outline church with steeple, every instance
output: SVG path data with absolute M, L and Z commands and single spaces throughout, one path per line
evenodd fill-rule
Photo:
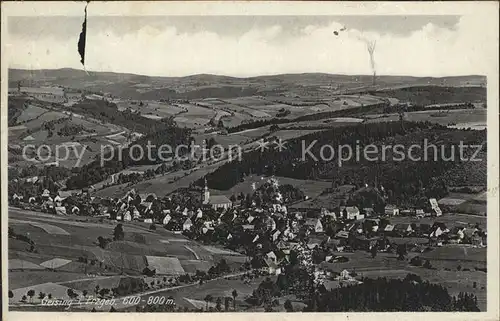
M 216 210 L 221 208 L 223 209 L 227 209 L 232 207 L 232 202 L 226 196 L 222 195 L 215 195 L 211 196 L 210 193 L 207 182 L 206 178 L 205 180 L 205 184 L 202 196 L 202 204 L 205 206 L 209 206 Z
M 205 204 L 209 204 L 210 198 L 210 192 L 208 188 L 207 182 L 206 178 L 204 181 L 205 183 L 203 195 L 202 199 L 202 203 Z

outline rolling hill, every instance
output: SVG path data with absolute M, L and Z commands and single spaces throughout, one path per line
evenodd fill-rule
M 132 99 L 193 99 L 209 97 L 218 98 L 238 97 L 247 96 L 258 93 L 263 95 L 280 92 L 300 92 L 304 90 L 328 90 L 332 91 L 331 86 L 335 86 L 337 92 L 359 91 L 367 88 L 376 89 L 388 89 L 396 87 L 421 86 L 428 85 L 455 87 L 472 86 L 486 86 L 486 77 L 477 75 L 435 78 L 429 77 L 389 76 L 377 76 L 377 86 L 372 86 L 372 78 L 368 75 L 341 75 L 318 73 L 286 74 L 245 78 L 202 74 L 183 77 L 153 77 L 125 73 L 97 72 L 92 71 L 87 74 L 81 70 L 65 68 L 54 70 L 31 70 L 9 69 L 9 87 L 16 87 L 19 81 L 24 84 L 53 85 L 99 92 L 106 92 L 118 97 Z

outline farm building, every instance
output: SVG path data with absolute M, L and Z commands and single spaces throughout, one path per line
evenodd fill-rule
M 394 230 L 395 226 L 390 224 L 389 224 L 385 226 L 384 231 L 385 232 L 392 232 Z
M 167 225 L 170 221 L 172 218 L 170 214 L 168 214 L 164 217 L 163 221 L 163 225 Z
M 23 196 L 21 195 L 17 195 L 15 192 L 12 197 L 12 200 L 15 201 L 19 201 L 23 199 Z
M 281 269 L 275 261 L 269 258 L 265 258 L 264 261 L 264 266 L 262 267 L 262 271 L 266 272 L 271 275 L 277 275 L 281 274 Z
M 33 141 L 36 139 L 31 135 L 29 135 L 25 137 L 24 136 L 23 141 Z
M 385 214 L 389 216 L 395 216 L 399 215 L 399 210 L 396 206 L 392 205 L 387 205 L 385 208 Z
M 424 216 L 425 214 L 424 210 L 422 209 L 416 209 L 415 213 L 417 217 L 418 216 Z
M 358 208 L 355 206 L 348 206 L 350 207 L 341 208 L 341 212 L 344 218 L 349 220 L 358 219 L 359 215 L 360 217 L 360 212 Z
M 402 235 L 406 235 L 412 232 L 413 230 L 410 224 L 396 224 L 393 231 L 397 233 L 398 234 Z

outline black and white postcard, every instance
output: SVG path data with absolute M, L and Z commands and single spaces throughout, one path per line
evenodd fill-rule
M 7 320 L 91 319 L 95 317 L 145 319 L 181 318 L 239 319 L 270 318 L 411 319 L 498 320 L 498 224 L 498 3 L 254 2 L 79 2 L 59 3 L 2 2 L 2 68 L 1 153 L 3 308 Z

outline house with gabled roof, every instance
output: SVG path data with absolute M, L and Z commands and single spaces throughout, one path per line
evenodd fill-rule
M 342 215 L 344 219 L 350 220 L 354 220 L 357 219 L 360 214 L 360 213 L 359 209 L 355 206 L 349 206 L 342 209 L 341 207 L 341 209 Z
M 62 206 L 57 206 L 56 208 L 55 206 L 55 211 L 57 215 L 67 215 L 66 210 L 66 208 Z
M 41 197 L 46 199 L 50 197 L 50 191 L 48 189 L 44 189 L 43 193 L 42 193 Z
M 396 224 L 394 227 L 394 228 L 393 232 L 400 233 L 398 234 L 406 235 L 412 232 L 413 230 L 411 226 L 412 225 L 407 223 L 405 224 Z
M 324 232 L 323 225 L 321 222 L 322 221 L 318 218 L 307 218 L 305 222 L 305 226 L 316 233 L 322 233 Z
M 167 225 L 170 221 L 172 218 L 170 214 L 166 214 L 162 221 L 163 225 Z
M 275 230 L 272 234 L 272 238 L 273 242 L 276 242 L 277 241 L 279 236 L 281 235 L 281 231 L 277 230 Z
M 395 226 L 391 224 L 387 224 L 384 228 L 383 231 L 386 232 L 393 232 L 395 227 Z
M 124 221 L 128 222 L 132 220 L 132 217 L 130 211 L 126 211 L 124 215 L 123 216 L 123 221 Z
M 344 239 L 348 239 L 349 237 L 349 232 L 347 231 L 341 230 L 336 233 L 335 238 Z
M 188 218 L 184 221 L 183 226 L 183 231 L 187 231 L 191 230 L 191 229 L 193 225 L 192 220 L 189 218 Z

